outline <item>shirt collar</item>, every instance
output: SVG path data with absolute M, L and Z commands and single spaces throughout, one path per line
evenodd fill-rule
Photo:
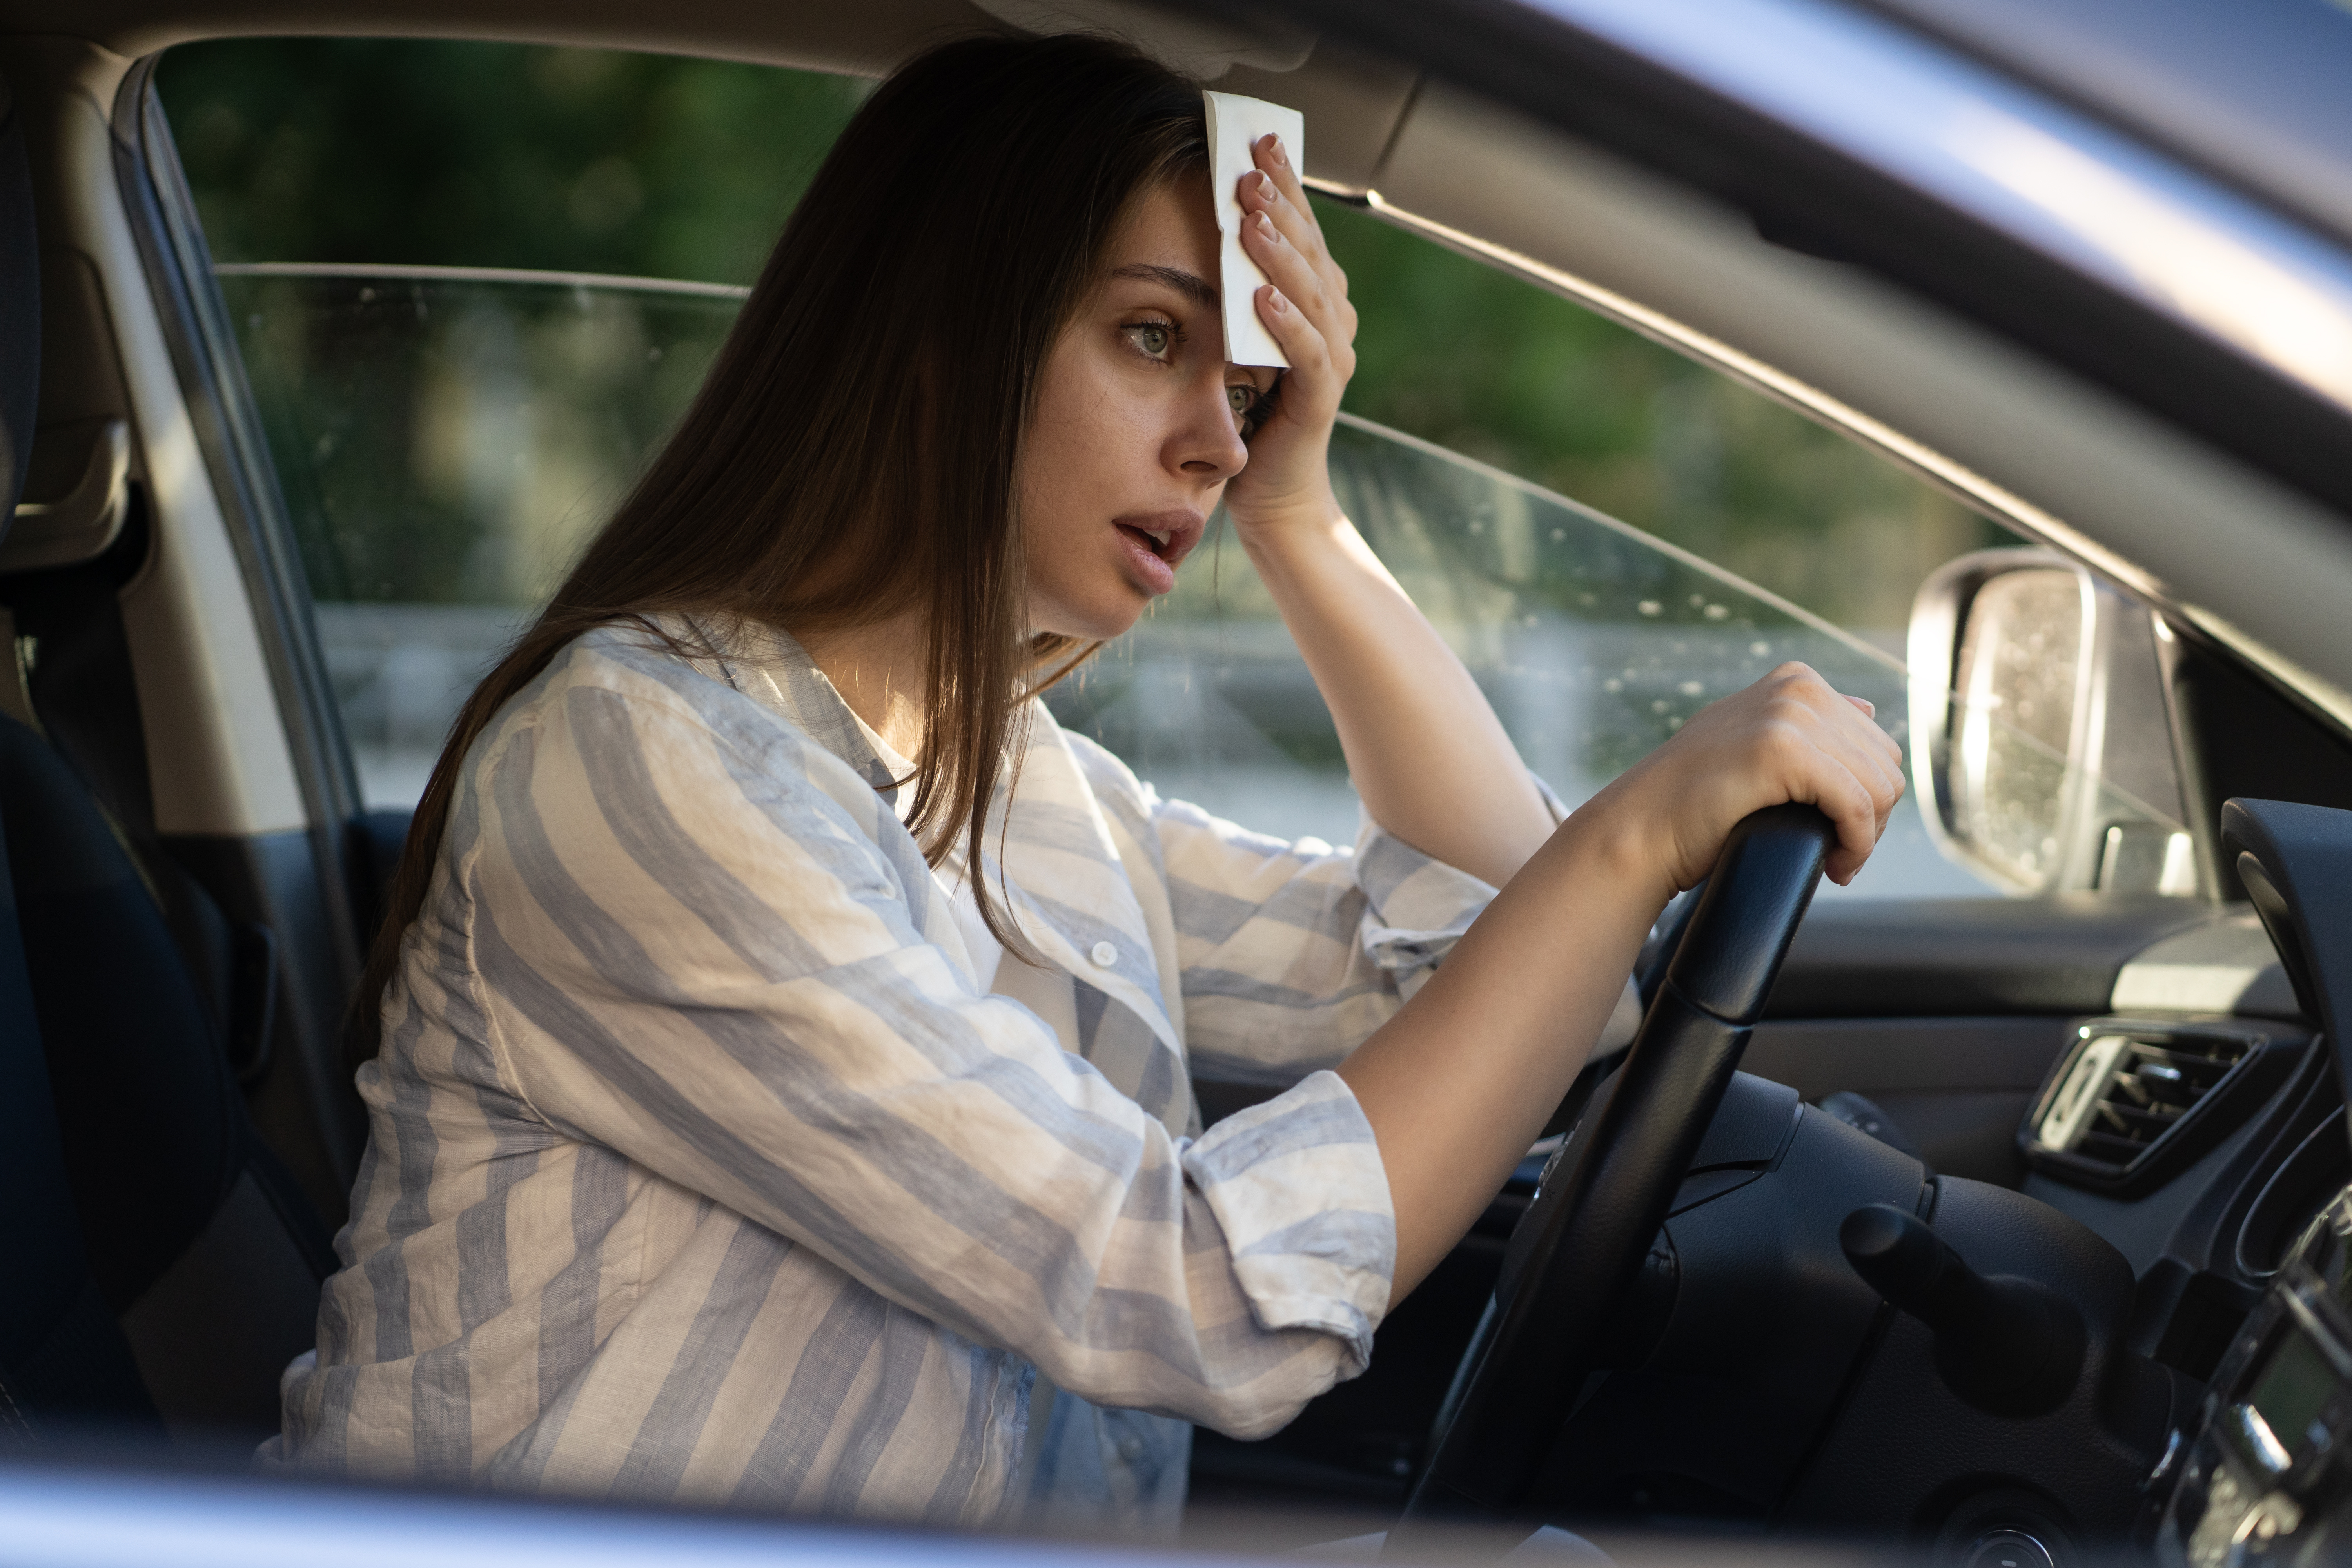
M 1147 922 L 1105 816 L 1061 728 L 1041 700 L 1030 702 L 1025 739 L 1017 767 L 1000 780 L 994 817 L 983 840 L 982 872 L 991 887 L 1007 892 L 1023 933 L 1051 961 L 1135 1013 L 1169 1048 L 1181 1052 L 1180 1036 L 1164 998 Z M 857 716 L 802 645 L 783 629 L 745 620 L 723 637 L 699 627 L 719 656 L 730 682 L 792 722 L 887 796 L 914 769 Z

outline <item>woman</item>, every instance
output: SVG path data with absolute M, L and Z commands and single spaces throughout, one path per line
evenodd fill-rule
M 954 43 L 905 68 L 863 106 L 790 223 L 693 410 L 541 618 L 468 702 L 419 809 L 358 1016 L 373 1133 L 311 1364 L 289 1375 L 283 1453 L 308 1467 L 512 1488 L 736 1500 L 979 1524 L 1020 1516 L 1172 1522 L 1191 1421 L 1254 1437 L 1365 1364 L 1376 1324 L 1462 1236 L 1529 1144 L 1610 1015 L 1646 929 L 1750 810 L 1814 800 L 1837 821 L 1836 878 L 1860 867 L 1902 787 L 1898 752 L 1859 709 L 1797 665 L 1714 707 L 1563 823 L 1464 670 L 1339 511 L 1325 452 L 1352 358 L 1353 309 L 1282 147 L 1264 142 L 1242 187 L 1261 315 L 1295 367 L 1283 379 L 1222 362 L 1207 160 L 1197 89 L 1108 42 Z M 1330 705 L 1370 825 L 1353 854 L 1266 840 L 1156 795 L 1104 751 L 1062 732 L 1034 697 L 1162 595 L 1221 500 Z M 1202 1060 L 1296 1087 L 1202 1132 L 1186 1072 Z

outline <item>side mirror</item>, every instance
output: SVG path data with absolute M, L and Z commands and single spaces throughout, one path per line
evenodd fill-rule
M 2050 550 L 2023 548 L 1979 551 L 1949 563 L 1927 578 L 1916 598 L 1908 633 L 1909 702 L 1914 769 L 1923 816 L 1940 850 L 2012 893 L 2028 896 L 2071 889 L 2192 895 L 2200 891 L 2195 841 L 2188 831 L 2158 640 L 2169 635 L 2143 605 L 2099 582 L 2081 565 Z

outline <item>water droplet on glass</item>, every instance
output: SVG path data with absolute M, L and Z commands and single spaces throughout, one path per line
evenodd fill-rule
M 1645 599 L 1638 602 L 1636 608 L 1641 616 L 1647 617 L 1656 617 L 1663 614 L 1663 605 L 1661 602 L 1654 599 Z

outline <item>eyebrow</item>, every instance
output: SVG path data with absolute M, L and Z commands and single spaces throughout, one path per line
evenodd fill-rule
M 1197 275 L 1184 268 L 1152 264 L 1130 264 L 1115 268 L 1112 277 L 1159 282 L 1185 295 L 1202 306 L 1213 308 L 1219 302 L 1216 288 Z

